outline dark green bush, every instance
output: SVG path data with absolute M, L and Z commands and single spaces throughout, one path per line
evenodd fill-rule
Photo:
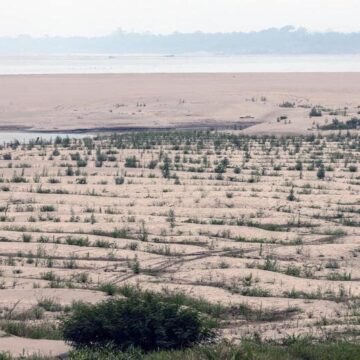
M 77 167 L 86 167 L 87 165 L 87 161 L 83 159 L 79 159 L 78 161 L 77 159 Z
M 177 349 L 189 347 L 202 341 L 212 339 L 215 335 L 213 323 L 202 317 L 197 311 L 183 307 L 173 302 L 164 300 L 160 301 L 158 297 L 149 293 L 139 294 L 125 299 L 111 299 L 95 305 L 85 304 L 79 304 L 74 307 L 73 311 L 62 323 L 64 339 L 76 347 L 89 346 L 103 346 L 109 343 L 114 344 L 118 349 L 123 350 L 133 347 L 138 347 L 145 351 L 149 351 L 161 349 Z
M 135 156 L 130 156 L 132 157 L 127 157 L 125 160 L 125 167 L 132 168 L 136 168 L 137 166 L 137 160 Z
M 319 179 L 321 180 L 325 178 L 325 169 L 323 165 L 321 165 L 318 170 L 317 173 L 318 180 Z
M 115 183 L 116 185 L 120 185 L 124 184 L 125 180 L 124 177 L 115 177 Z
M 77 178 L 76 181 L 77 184 L 87 184 L 87 180 L 86 177 L 81 177 L 83 178 Z
M 52 205 L 43 205 L 42 207 L 41 205 L 40 211 L 43 212 L 54 212 L 56 210 L 54 206 Z
M 319 108 L 315 107 L 313 107 L 310 112 L 309 115 L 311 117 L 320 117 L 322 116 L 322 112 Z
M 157 165 L 158 162 L 155 160 L 151 160 L 148 166 L 149 169 L 155 169 Z

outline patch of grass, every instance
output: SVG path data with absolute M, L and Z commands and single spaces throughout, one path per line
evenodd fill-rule
M 69 353 L 69 360 L 141 360 L 225 360 L 355 360 L 360 359 L 360 346 L 359 344 L 342 341 L 327 341 L 320 343 L 307 339 L 296 339 L 290 338 L 282 343 L 267 343 L 252 341 L 244 341 L 239 345 L 223 342 L 219 344 L 203 346 L 198 346 L 191 349 L 174 351 L 161 351 L 145 354 L 140 352 L 139 350 L 133 349 L 125 353 L 119 352 L 110 345 L 100 349 L 92 349 L 86 348 L 73 351 Z
M 54 324 L 48 322 L 34 323 L 35 324 L 21 322 L 17 321 L 12 321 L 3 321 L 0 325 L 2 330 L 8 334 L 21 337 L 33 339 L 42 339 L 57 340 L 62 339 L 62 334 L 59 328 Z
M 13 357 L 10 353 L 6 352 L 0 352 L 0 360 L 23 360 L 54 360 L 54 357 L 43 356 L 38 354 L 29 355 L 25 355 L 18 357 Z
M 58 312 L 62 310 L 63 308 L 61 304 L 57 303 L 54 299 L 48 298 L 43 298 L 38 301 L 38 306 L 42 308 L 46 311 L 51 312 Z

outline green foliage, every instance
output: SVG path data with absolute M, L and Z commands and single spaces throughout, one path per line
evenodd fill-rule
M 14 358 L 10 353 L 2 352 L 0 354 L 0 360 L 16 360 L 14 359 L 21 360 L 54 360 L 54 358 L 52 357 L 43 356 L 38 354 L 30 355 L 25 355 L 18 357 Z
M 190 308 L 184 308 L 172 301 L 161 300 L 150 293 L 136 294 L 126 299 L 111 299 L 95 305 L 85 304 L 77 304 L 70 315 L 64 319 L 62 324 L 64 338 L 76 347 L 83 346 L 103 346 L 110 342 L 120 349 L 124 350 L 134 346 L 149 351 L 160 349 L 176 349 L 189 347 L 204 340 L 210 339 L 215 336 L 212 323 L 201 317 L 200 313 Z
M 291 188 L 290 192 L 287 198 L 288 201 L 295 201 L 296 199 L 295 195 L 294 194 L 294 190 L 295 189 Z
M 113 284 L 109 283 L 106 283 L 101 285 L 100 290 L 106 293 L 107 295 L 112 296 L 116 294 L 117 292 L 117 286 Z
M 357 172 L 358 169 L 357 166 L 353 165 L 351 165 L 348 167 L 350 173 L 351 172 Z
M 90 243 L 87 237 L 77 237 L 67 236 L 65 240 L 66 242 L 66 244 L 76 246 L 89 246 L 90 244 Z
M 288 101 L 284 101 L 283 103 L 279 105 L 279 107 L 286 108 L 293 108 L 295 107 L 295 103 L 293 102 Z
M 321 343 L 317 343 L 309 339 L 288 338 L 279 344 L 272 342 L 268 343 L 264 343 L 260 341 L 244 341 L 239 345 L 223 342 L 219 344 L 206 346 L 197 346 L 191 349 L 172 351 L 159 351 L 146 354 L 136 349 L 131 349 L 127 352 L 120 352 L 114 347 L 110 345 L 99 349 L 85 348 L 70 352 L 69 356 L 69 360 L 221 360 L 328 360 L 355 360 L 360 359 L 360 344 L 352 343 L 341 341 L 328 341 Z
M 124 184 L 125 179 L 123 178 L 125 177 L 115 177 L 115 183 L 116 185 L 120 185 Z
M 225 158 L 221 160 L 219 164 L 215 167 L 214 172 L 220 174 L 225 173 L 227 168 L 229 164 L 229 160 L 226 158 Z
M 45 206 L 41 206 L 40 211 L 43 212 L 54 212 L 56 210 L 54 206 L 50 205 L 43 205 Z
M 22 234 L 22 238 L 23 242 L 27 242 L 25 243 L 31 242 L 32 236 L 29 234 L 24 234 L 26 233 Z
M 74 176 L 74 171 L 72 167 L 70 166 L 68 166 L 65 172 L 65 175 L 68 176 Z
M 162 173 L 164 178 L 169 179 L 170 177 L 170 167 L 171 161 L 169 157 L 167 156 L 165 156 L 164 161 L 164 163 L 162 167 Z
M 295 168 L 295 170 L 299 171 L 303 170 L 303 166 L 302 162 L 298 160 L 296 163 Z
M 137 161 L 136 156 L 131 156 L 133 157 L 127 157 L 125 160 L 125 167 L 130 168 L 136 168 L 137 166 Z
M 315 107 L 313 107 L 310 112 L 309 115 L 311 117 L 320 117 L 322 116 L 322 112 L 319 108 Z
M 317 173 L 317 178 L 321 180 L 325 178 L 325 169 L 323 165 L 321 165 L 318 170 Z
M 168 213 L 167 220 L 169 223 L 172 229 L 173 227 L 174 229 L 176 222 L 175 213 L 173 209 L 170 209 Z
M 353 118 L 344 122 L 339 121 L 338 119 L 334 118 L 330 124 L 328 124 L 321 126 L 320 127 L 321 130 L 346 130 L 357 129 L 360 125 L 360 119 L 358 118 Z
M 1 324 L 1 329 L 7 333 L 12 335 L 34 339 L 44 339 L 57 340 L 62 338 L 61 332 L 55 324 L 47 323 L 27 324 L 23 322 L 15 321 L 6 321 Z

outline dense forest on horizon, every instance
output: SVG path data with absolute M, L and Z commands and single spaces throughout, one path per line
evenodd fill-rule
M 58 54 L 71 53 L 79 54 L 90 53 L 136 54 L 136 53 L 173 55 L 180 54 L 207 53 L 216 54 L 360 54 L 360 32 L 348 33 L 330 32 L 311 32 L 303 28 L 296 28 L 288 26 L 279 29 L 273 28 L 255 32 L 207 33 L 200 32 L 190 33 L 174 33 L 166 35 L 147 33 L 129 33 L 119 30 L 107 36 L 95 37 L 44 37 L 36 38 L 26 35 L 15 37 L 0 37 L 0 55 Z

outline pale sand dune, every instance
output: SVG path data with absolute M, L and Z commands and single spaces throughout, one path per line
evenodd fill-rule
M 360 73 L 273 73 L 259 74 L 180 74 L 64 75 L 0 76 L 0 126 L 4 128 L 28 128 L 34 130 L 63 130 L 128 127 L 192 127 L 202 125 L 216 126 L 240 124 L 258 121 L 262 123 L 245 130 L 250 133 L 292 133 L 303 132 L 312 127 L 313 120 L 308 117 L 308 110 L 297 106 L 306 105 L 321 105 L 332 108 L 343 107 L 355 108 L 359 105 L 360 81 Z M 285 109 L 277 106 L 284 101 L 296 102 L 296 109 Z M 276 123 L 277 117 L 284 114 L 288 114 L 291 124 Z M 260 100 L 263 96 L 267 99 L 266 103 Z

